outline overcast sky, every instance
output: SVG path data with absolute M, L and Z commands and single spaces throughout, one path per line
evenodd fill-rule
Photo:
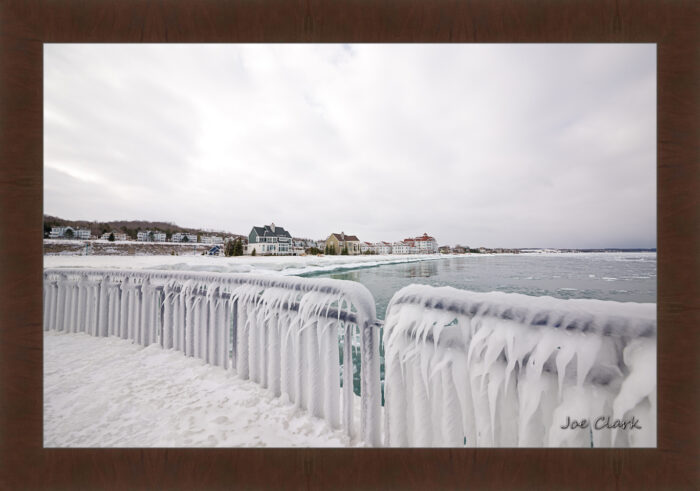
M 502 247 L 656 247 L 656 45 L 75 45 L 47 44 L 44 53 L 44 213 L 64 218 L 104 221 L 122 219 L 170 221 L 179 225 L 248 234 L 252 226 L 275 222 L 297 237 L 324 238 L 341 230 L 367 241 L 394 241 L 428 232 L 442 245 Z

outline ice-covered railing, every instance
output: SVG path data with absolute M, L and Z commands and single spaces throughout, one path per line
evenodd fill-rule
M 412 284 L 396 293 L 388 306 L 384 329 L 385 355 L 385 445 L 390 446 L 652 446 L 656 446 L 656 305 L 588 300 L 568 300 L 501 293 L 475 293 L 447 287 L 438 288 Z
M 374 301 L 368 290 L 357 282 L 262 275 L 133 270 L 47 269 L 44 273 L 44 329 L 86 333 L 97 336 L 117 336 L 146 346 L 155 343 L 236 372 L 241 378 L 253 380 L 316 416 L 326 419 L 332 427 L 342 427 L 353 438 L 358 438 L 366 445 L 381 445 L 380 416 L 381 400 L 379 366 L 379 334 Z M 356 431 L 354 410 L 352 341 L 359 337 L 361 385 L 360 433 Z

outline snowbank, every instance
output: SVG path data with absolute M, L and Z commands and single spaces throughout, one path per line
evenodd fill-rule
M 325 421 L 312 417 L 252 382 L 242 380 L 221 368 L 205 364 L 202 360 L 187 357 L 173 350 L 165 350 L 154 344 L 146 348 L 118 338 L 97 338 L 81 333 L 70 334 L 44 332 L 44 447 L 192 447 L 265 446 L 343 447 L 349 445 L 348 437 L 340 430 L 332 430 Z
M 250 256 L 228 257 L 194 255 L 182 256 L 44 256 L 44 268 L 68 267 L 176 270 L 234 273 L 251 272 L 293 275 L 369 267 L 386 264 L 404 263 L 439 259 L 447 256 L 433 255 L 381 255 L 365 256 Z

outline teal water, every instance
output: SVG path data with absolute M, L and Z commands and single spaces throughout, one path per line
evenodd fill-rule
M 558 298 L 583 298 L 632 302 L 655 303 L 657 295 L 657 262 L 655 253 L 590 253 L 586 254 L 555 254 L 539 255 L 447 256 L 439 259 L 410 263 L 385 265 L 363 269 L 307 274 L 301 276 L 314 277 L 325 277 L 359 282 L 366 286 L 375 298 L 378 318 L 383 320 L 387 305 L 393 294 L 405 286 L 415 283 L 436 286 L 450 286 L 461 289 L 484 292 L 493 291 L 512 292 L 535 296 L 550 296 Z

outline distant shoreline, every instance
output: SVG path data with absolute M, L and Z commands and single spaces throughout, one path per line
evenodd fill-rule
M 215 244 L 170 242 L 116 241 L 112 242 L 100 239 L 43 239 L 43 252 L 45 256 L 81 255 L 130 256 L 151 255 L 155 256 L 164 255 L 183 255 L 187 256 L 200 255 L 212 248 Z M 440 253 L 445 256 L 469 256 L 517 254 L 548 254 L 571 253 L 656 253 L 657 249 L 632 248 L 628 249 L 618 248 L 592 249 L 521 248 L 508 250 L 518 252 L 500 252 L 501 248 L 487 249 L 483 252 L 455 253 Z M 361 255 L 368 258 L 373 257 L 377 255 Z M 269 256 L 273 257 L 285 257 L 283 256 Z

